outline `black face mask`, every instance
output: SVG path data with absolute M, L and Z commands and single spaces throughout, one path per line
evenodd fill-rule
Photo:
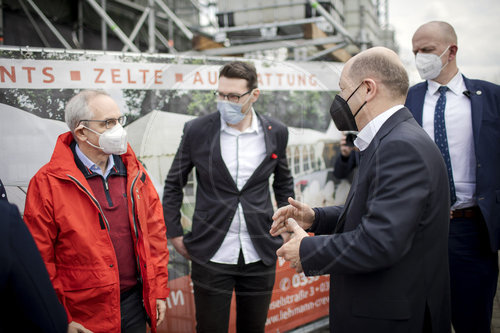
M 331 105 L 330 110 L 330 114 L 336 126 L 339 131 L 358 131 L 357 125 L 355 121 L 355 118 L 360 111 L 362 107 L 366 104 L 366 101 L 364 102 L 354 115 L 353 115 L 349 106 L 347 102 L 356 92 L 363 83 L 363 81 L 353 92 L 348 98 L 349 99 L 345 100 L 338 94 L 335 96 L 334 100 Z

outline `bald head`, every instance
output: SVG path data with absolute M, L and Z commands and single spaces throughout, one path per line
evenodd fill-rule
M 347 78 L 354 82 L 360 82 L 366 78 L 370 78 L 382 84 L 387 90 L 390 96 L 394 98 L 401 98 L 405 99 L 409 86 L 409 82 L 407 73 L 401 61 L 395 52 L 385 47 L 374 47 L 360 53 L 349 60 L 344 67 L 345 74 Z
M 432 38 L 438 42 L 446 44 L 452 44 L 457 45 L 457 36 L 453 27 L 449 23 L 441 21 L 431 21 L 420 26 L 416 31 L 414 35 L 412 40 L 417 39 L 423 36 L 427 36 L 430 38 Z

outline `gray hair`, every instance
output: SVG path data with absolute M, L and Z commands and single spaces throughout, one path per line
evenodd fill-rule
M 88 119 L 92 119 L 94 115 L 92 111 L 88 106 L 90 100 L 97 96 L 102 95 L 109 96 L 109 94 L 102 90 L 83 90 L 76 95 L 72 97 L 66 105 L 65 112 L 65 121 L 70 130 L 74 136 L 74 131 L 79 124 L 81 120 Z

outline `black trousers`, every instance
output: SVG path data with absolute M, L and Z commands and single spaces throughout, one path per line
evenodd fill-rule
M 455 218 L 450 221 L 449 246 L 449 252 L 452 322 L 455 333 L 489 333 L 492 315 L 493 302 L 496 291 L 498 275 L 498 257 L 497 252 L 491 252 L 486 226 L 482 215 L 474 218 Z
M 191 278 L 193 282 L 197 325 L 197 332 L 228 333 L 230 311 L 230 307 L 233 291 L 235 291 L 237 313 L 236 317 L 237 332 L 264 332 L 265 325 L 275 279 L 275 265 L 269 266 L 264 265 L 261 261 L 245 265 L 240 254 L 240 262 L 236 265 L 219 264 L 210 262 L 202 264 L 193 261 Z
M 136 286 L 131 289 L 124 292 L 120 294 L 121 326 L 121 333 L 146 333 L 146 312 L 143 305 L 142 287 L 141 284 L 137 284 Z

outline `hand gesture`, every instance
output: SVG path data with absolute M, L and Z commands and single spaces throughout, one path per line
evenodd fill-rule
M 289 218 L 293 218 L 296 222 L 302 229 L 306 229 L 310 228 L 314 221 L 315 215 L 314 210 L 307 205 L 296 200 L 290 197 L 288 201 L 290 205 L 282 207 L 275 212 L 272 218 L 274 222 L 273 223 L 270 230 L 270 234 L 273 236 L 277 236 L 289 232 L 286 227 L 285 223 Z M 286 242 L 288 240 L 284 237 Z
M 300 258 L 300 245 L 303 238 L 308 237 L 308 235 L 297 223 L 293 218 L 290 218 L 285 221 L 284 225 L 287 232 L 291 234 L 290 239 L 281 247 L 276 252 L 279 257 L 283 257 L 286 261 L 290 262 L 290 266 L 296 269 L 297 273 L 303 272 L 303 270 Z

